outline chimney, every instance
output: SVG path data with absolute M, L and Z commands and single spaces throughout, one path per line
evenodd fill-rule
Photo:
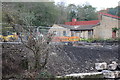
M 106 13 L 108 13 L 110 9 L 108 7 L 106 10 Z
M 98 20 L 102 20 L 102 16 L 99 12 L 98 15 Z
M 76 19 L 72 19 L 72 22 L 76 22 Z

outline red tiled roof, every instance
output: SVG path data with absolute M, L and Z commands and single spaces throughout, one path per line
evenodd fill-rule
M 65 25 L 97 25 L 99 22 L 99 20 L 94 20 L 90 21 L 82 21 L 70 22 L 65 22 Z
M 98 13 L 100 14 L 111 17 L 116 18 L 120 18 L 119 16 L 116 16 L 111 14 L 100 12 Z

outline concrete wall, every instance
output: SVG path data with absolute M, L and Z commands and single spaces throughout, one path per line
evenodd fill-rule
M 102 20 L 100 21 L 100 25 L 95 27 L 94 28 L 94 38 L 96 38 L 107 39 L 112 38 L 112 28 L 118 28 L 118 19 L 113 18 L 105 16 L 102 16 Z M 118 37 L 118 32 L 116 32 L 116 37 Z
M 54 24 L 50 30 L 49 29 L 49 33 L 54 33 L 52 32 L 56 31 L 56 35 L 55 36 L 59 37 L 63 37 L 64 35 L 63 36 L 63 31 L 66 31 L 66 36 L 70 36 L 69 37 L 71 36 L 71 32 L 70 29 L 62 27 L 58 25 Z

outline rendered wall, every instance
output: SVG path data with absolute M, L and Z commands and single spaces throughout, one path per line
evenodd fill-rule
M 118 19 L 113 18 L 105 16 L 102 16 L 102 20 L 100 21 L 100 25 L 95 27 L 94 28 L 94 38 L 98 38 L 107 39 L 112 38 L 112 28 L 118 28 Z M 118 30 L 116 33 L 116 37 L 118 37 Z

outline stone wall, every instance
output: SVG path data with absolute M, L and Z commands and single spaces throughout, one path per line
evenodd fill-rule
M 113 18 L 105 16 L 102 15 L 102 19 L 100 21 L 100 25 L 99 25 L 95 27 L 94 28 L 94 38 L 98 38 L 107 39 L 112 38 L 112 28 L 118 28 L 118 19 Z M 118 31 L 116 34 L 116 37 L 118 37 Z
M 59 37 L 63 37 L 64 35 L 63 36 L 63 31 L 66 31 L 66 36 L 71 36 L 71 32 L 70 29 L 65 28 L 58 25 L 54 24 L 50 30 L 49 29 L 49 33 L 54 33 L 52 32 L 56 31 L 56 35 L 55 36 Z

